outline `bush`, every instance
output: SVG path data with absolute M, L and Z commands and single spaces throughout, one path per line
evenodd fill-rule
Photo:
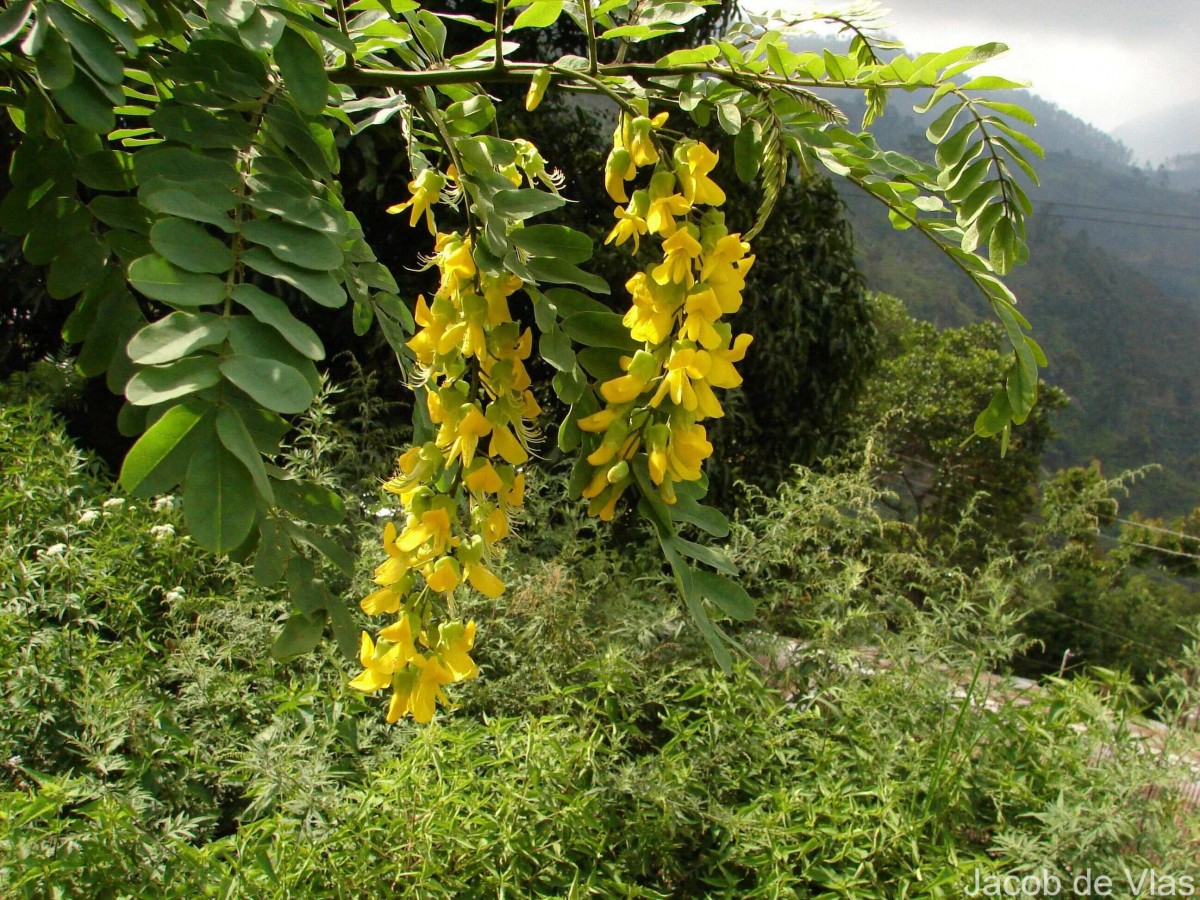
M 762 658 L 790 658 L 785 673 L 743 661 L 730 676 L 719 674 L 683 616 L 658 562 L 602 545 L 592 525 L 552 502 L 561 485 L 533 486 L 529 507 L 544 525 L 513 553 L 511 591 L 496 605 L 476 605 L 485 675 L 460 692 L 461 708 L 427 727 L 385 726 L 345 684 L 353 670 L 330 645 L 285 666 L 265 652 L 286 602 L 263 594 L 243 567 L 200 554 L 178 532 L 172 503 L 116 502 L 97 467 L 75 450 L 41 403 L 13 397 L 0 410 L 0 437 L 9 448 L 0 485 L 0 615 L 1 703 L 0 888 L 6 896 L 497 896 L 744 896 L 957 897 L 979 866 L 986 872 L 1153 867 L 1176 874 L 1195 864 L 1193 823 L 1169 789 L 1182 776 L 1165 757 L 1145 753 L 1124 726 L 1132 696 L 1122 683 L 1054 682 L 1022 703 L 991 704 L 1001 689 L 986 671 L 1015 644 L 1009 608 L 993 591 L 1022 582 L 999 561 L 977 572 L 952 568 L 921 544 L 894 551 L 864 473 L 801 474 L 777 499 L 758 496 L 731 543 L 765 609 L 757 628 L 739 634 Z M 322 478 L 358 477 L 335 426 L 329 443 L 314 447 L 311 427 L 293 444 Z M 374 533 L 373 498 L 367 494 L 348 535 Z

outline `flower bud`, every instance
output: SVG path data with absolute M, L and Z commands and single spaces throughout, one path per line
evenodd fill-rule
M 551 81 L 551 72 L 544 68 L 537 71 L 533 76 L 531 80 L 525 103 L 526 110 L 532 112 L 539 106 Z

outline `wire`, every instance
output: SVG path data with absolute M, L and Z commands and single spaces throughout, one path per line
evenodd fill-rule
M 1032 612 L 1045 612 L 1066 619 L 1089 629 L 1130 642 L 1141 647 L 1167 656 L 1171 659 L 1176 660 L 1180 658 L 1177 651 L 1173 653 L 1161 646 L 1149 644 L 1130 635 L 1103 628 L 1050 607 L 1041 607 Z
M 1200 221 L 1200 215 L 1166 213 L 1159 211 L 1140 210 L 1076 203 L 1044 198 L 1038 198 L 1038 203 L 1047 206 L 1059 206 L 1095 210 L 1115 213 L 1151 216 L 1161 218 L 1173 218 L 1196 221 Z
M 1191 535 L 1142 522 L 1115 517 L 1109 517 L 1113 521 L 1129 525 L 1134 527 L 1165 534 L 1193 541 L 1200 542 L 1200 536 Z
M 1108 540 L 1132 546 L 1136 546 L 1142 548 L 1169 555 L 1193 559 L 1200 560 L 1200 554 L 1195 554 L 1174 550 L 1140 542 L 1114 537 L 1100 533 L 1099 536 Z
M 1109 218 L 1091 217 L 1055 213 L 1051 212 L 1038 212 L 1035 217 L 1064 219 L 1087 222 L 1115 224 L 1128 226 L 1145 227 L 1181 232 L 1200 232 L 1200 228 L 1196 228 L 1167 224 L 1145 222 L 1129 221 Z

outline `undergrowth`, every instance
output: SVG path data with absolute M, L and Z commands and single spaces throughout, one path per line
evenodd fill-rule
M 381 711 L 345 687 L 355 668 L 328 642 L 300 661 L 281 665 L 267 652 L 288 601 L 257 587 L 245 567 L 201 554 L 185 536 L 175 503 L 122 499 L 93 461 L 73 447 L 44 403 L 12 391 L 0 411 L 0 528 L 0 894 L 35 897 L 679 896 L 892 898 L 960 896 L 976 873 L 1120 871 L 1122 866 L 1186 875 L 1195 869 L 1196 824 L 1173 790 L 1185 773 L 1170 753 L 1151 753 L 1125 726 L 1139 704 L 1127 681 L 1050 680 L 1018 702 L 996 702 L 1003 684 L 987 676 L 1020 648 L 1019 599 L 1045 559 L 996 556 L 967 572 L 881 516 L 863 466 L 824 476 L 804 469 L 776 497 L 750 496 L 728 544 L 761 608 L 757 621 L 733 635 L 749 652 L 730 676 L 715 670 L 655 559 L 635 541 L 614 545 L 560 501 L 561 484 L 544 476 L 531 488 L 529 533 L 506 561 L 511 588 L 499 601 L 473 604 L 482 676 L 455 695 L 461 706 L 428 727 L 384 726 Z M 363 551 L 358 579 L 331 583 L 349 599 L 360 595 L 376 557 L 374 517 L 384 503 L 353 443 L 353 415 L 369 415 L 351 392 L 335 407 L 327 397 L 291 446 L 309 474 L 355 487 L 363 500 L 340 536 Z M 1177 706 L 1189 702 L 1182 679 L 1162 687 Z

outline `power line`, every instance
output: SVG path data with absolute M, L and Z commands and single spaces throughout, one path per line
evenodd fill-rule
M 1174 550 L 1136 541 L 1128 540 L 1099 533 L 1099 536 L 1108 540 L 1128 545 L 1146 549 L 1163 554 L 1200 560 L 1200 554 L 1187 553 L 1187 552 Z
M 1142 522 L 1115 517 L 1109 517 L 1113 521 L 1119 522 L 1134 527 L 1165 534 L 1187 540 L 1200 542 L 1200 536 L 1192 535 L 1157 526 Z
M 1055 218 L 1098 223 L 1115 224 L 1127 226 L 1144 227 L 1181 232 L 1200 232 L 1200 228 L 1196 228 L 1176 225 L 1159 223 L 1130 221 L 1108 218 L 1082 216 L 1049 212 L 1037 212 L 1033 218 Z
M 1174 218 L 1187 220 L 1200 221 L 1200 215 L 1166 213 L 1159 211 L 1140 210 L 1096 205 L 1074 203 L 1063 201 L 1041 198 L 1037 198 L 1037 203 L 1049 206 L 1061 206 L 1124 214 L 1129 214 L 1151 216 L 1161 218 Z

